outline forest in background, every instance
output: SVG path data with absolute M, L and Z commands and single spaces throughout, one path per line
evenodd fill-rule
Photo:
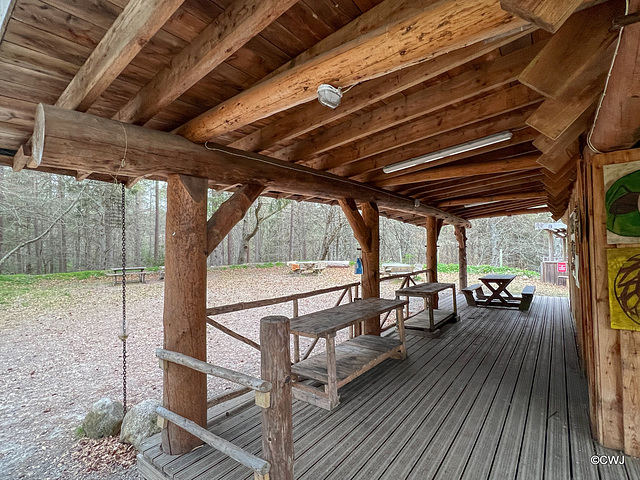
M 0 166 L 0 274 L 39 274 L 104 269 L 121 265 L 122 236 L 121 186 L 88 180 L 77 182 L 74 178 L 29 171 L 15 172 Z M 292 260 L 356 260 L 358 246 L 340 207 L 282 199 L 260 198 L 209 258 L 209 266 L 251 263 L 282 262 Z M 534 228 L 535 222 L 552 222 L 549 214 L 473 220 L 468 233 L 468 265 L 507 266 L 538 271 L 541 261 L 549 255 L 547 233 Z M 155 266 L 164 264 L 166 183 L 142 180 L 126 191 L 126 241 L 129 266 Z M 426 255 L 424 228 L 381 217 L 380 230 L 380 256 L 382 262 L 424 263 Z M 457 263 L 457 243 L 452 226 L 444 226 L 438 242 L 440 263 Z M 230 194 L 210 191 L 208 203 L 210 215 Z M 561 254 L 561 244 L 556 241 L 555 252 Z

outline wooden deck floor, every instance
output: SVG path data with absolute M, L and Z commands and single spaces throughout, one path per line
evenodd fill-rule
M 588 416 L 586 382 L 580 372 L 567 299 L 536 296 L 530 312 L 500 309 L 461 308 L 461 321 L 446 328 L 439 338 L 408 335 L 408 359 L 400 363 L 390 359 L 340 390 L 342 403 L 331 413 L 300 402 L 294 402 L 295 478 L 311 480 L 332 479 L 501 479 L 640 479 L 640 462 L 627 456 L 624 465 L 591 465 L 591 455 L 618 454 L 597 446 L 591 437 Z M 161 454 L 157 436 L 148 441 L 138 461 L 139 470 L 148 479 L 234 479 L 253 478 L 250 471 L 206 446 L 178 458 Z M 258 455 L 261 451 L 261 427 L 258 407 L 236 401 L 229 416 L 210 411 L 210 430 Z

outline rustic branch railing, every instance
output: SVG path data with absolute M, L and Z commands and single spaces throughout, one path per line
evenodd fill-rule
M 162 407 L 157 407 L 156 411 L 159 417 L 171 422 L 195 436 L 215 449 L 221 452 L 243 465 L 253 470 L 256 479 L 267 479 L 271 466 L 269 462 L 246 451 L 232 443 L 210 432 L 196 423 L 181 416 Z
M 426 274 L 428 270 L 420 270 L 409 273 L 405 273 L 392 275 L 384 277 L 381 277 L 380 281 L 382 282 L 396 279 L 403 278 L 403 281 L 398 289 L 402 289 L 410 285 L 408 284 L 416 285 L 416 280 L 415 282 L 414 277 L 420 274 Z M 395 327 L 397 323 L 393 323 L 381 329 L 381 333 L 391 329 Z M 407 303 L 406 307 L 405 320 L 410 318 L 409 303 Z M 389 316 L 389 312 L 381 323 L 383 326 Z
M 156 349 L 156 356 L 161 360 L 182 365 L 205 374 L 224 379 L 241 385 L 257 392 L 264 393 L 270 392 L 272 385 L 268 382 L 251 376 L 246 374 L 198 360 L 183 354 L 162 349 Z
M 340 305 L 346 296 L 350 303 L 359 295 L 360 282 L 354 282 L 348 284 L 285 296 L 248 302 L 243 302 L 227 305 L 209 308 L 206 311 L 208 316 L 206 320 L 208 324 L 218 329 L 224 333 L 260 351 L 260 345 L 252 340 L 234 331 L 212 319 L 211 316 L 218 315 L 279 304 L 288 302 L 292 302 L 292 318 L 298 317 L 299 313 L 299 300 L 311 297 L 339 291 L 342 292 L 334 306 Z M 300 344 L 298 335 L 294 335 L 293 342 L 293 362 L 297 363 L 308 358 L 317 344 L 317 339 L 313 341 L 302 357 L 300 357 Z M 350 330 L 350 337 L 354 333 Z

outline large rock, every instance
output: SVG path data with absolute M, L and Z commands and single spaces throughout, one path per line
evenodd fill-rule
M 161 431 L 157 424 L 157 417 L 156 408 L 161 404 L 155 400 L 146 400 L 131 408 L 127 413 L 122 424 L 120 439 L 121 442 L 131 444 L 138 450 L 142 442 L 147 438 Z
M 95 439 L 115 435 L 119 433 L 123 418 L 123 405 L 121 402 L 112 400 L 108 398 L 103 398 L 94 404 L 86 416 L 82 425 L 84 432 L 87 437 Z

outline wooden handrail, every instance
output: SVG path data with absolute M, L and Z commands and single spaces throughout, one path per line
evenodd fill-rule
M 169 421 L 195 436 L 215 449 L 221 452 L 243 465 L 251 469 L 257 474 L 263 478 L 269 473 L 271 466 L 269 462 L 246 451 L 232 443 L 210 432 L 196 423 L 181 416 L 162 407 L 157 407 L 156 411 L 159 416 Z
M 345 290 L 360 285 L 360 282 L 355 282 L 353 283 L 307 292 L 295 294 L 287 296 L 268 299 L 259 300 L 251 302 L 244 302 L 221 306 L 208 308 L 206 312 L 208 316 L 216 315 L 250 309 L 257 308 L 309 297 L 315 296 L 341 290 Z
M 162 349 L 156 349 L 156 355 L 159 359 L 164 360 L 190 368 L 205 374 L 214 376 L 236 383 L 261 393 L 267 393 L 271 391 L 272 387 L 271 383 L 236 371 L 221 367 L 199 360 L 193 358 L 183 354 Z

